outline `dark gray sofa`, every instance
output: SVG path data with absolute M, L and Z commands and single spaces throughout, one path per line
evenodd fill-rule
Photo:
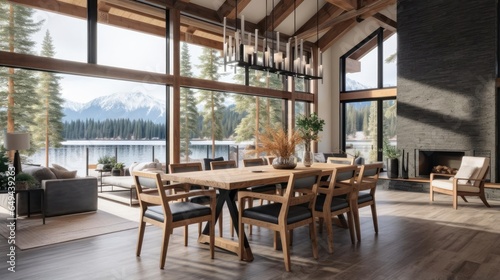
M 51 172 L 49 168 L 37 166 L 31 166 L 23 168 L 23 172 L 33 175 L 40 183 L 40 187 L 44 189 L 45 213 L 46 217 L 93 211 L 97 211 L 97 191 L 97 178 L 93 177 L 86 177 L 62 179 L 52 178 L 56 176 Z M 41 203 L 40 192 L 32 192 L 30 199 L 30 213 L 41 213 Z M 18 195 L 17 208 L 18 215 L 25 215 L 28 213 L 27 200 L 27 193 L 21 193 Z M 6 194 L 0 195 L 0 206 L 7 208 L 8 199 Z

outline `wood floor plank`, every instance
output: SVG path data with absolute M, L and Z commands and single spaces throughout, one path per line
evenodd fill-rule
M 169 245 L 165 269 L 158 269 L 161 239 L 161 230 L 151 226 L 147 226 L 141 257 L 135 257 L 137 230 L 130 230 L 22 251 L 17 250 L 16 274 L 7 271 L 8 240 L 0 239 L 0 279 L 260 279 L 463 279 L 496 279 L 500 274 L 500 201 L 490 200 L 491 208 L 486 208 L 479 199 L 470 199 L 468 203 L 460 201 L 458 210 L 452 209 L 450 196 L 438 195 L 433 203 L 428 200 L 428 194 L 380 189 L 377 192 L 377 208 L 379 220 L 379 235 L 374 232 L 370 208 L 362 208 L 360 212 L 362 236 L 362 241 L 352 246 L 349 233 L 346 229 L 334 226 L 334 254 L 328 254 L 326 236 L 326 231 L 318 235 L 319 247 L 319 259 L 314 261 L 307 228 L 294 229 L 294 241 L 291 251 L 292 272 L 285 272 L 282 253 L 273 249 L 272 233 L 266 229 L 254 228 L 253 235 L 248 237 L 255 259 L 251 262 L 243 262 L 234 254 L 216 248 L 215 259 L 210 259 L 208 245 L 197 243 L 197 224 L 190 227 L 189 246 L 183 246 L 183 229 L 175 229 Z M 134 219 L 138 210 L 125 205 L 116 204 L 116 208 L 123 207 L 124 211 Z M 229 221 L 225 221 L 224 235 L 229 237 Z

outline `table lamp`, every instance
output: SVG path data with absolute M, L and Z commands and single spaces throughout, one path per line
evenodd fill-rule
M 15 169 L 15 175 L 22 171 L 20 155 L 19 154 L 19 150 L 25 150 L 30 148 L 30 137 L 29 133 L 25 132 L 13 132 L 9 133 L 6 133 L 5 137 L 4 146 L 7 150 L 15 150 L 14 160 L 13 165 Z

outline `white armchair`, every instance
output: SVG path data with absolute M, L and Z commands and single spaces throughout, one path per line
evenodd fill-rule
M 443 174 L 432 173 L 430 177 L 430 200 L 434 202 L 434 192 L 450 195 L 453 197 L 453 208 L 457 210 L 458 196 L 461 196 L 464 201 L 468 202 L 464 196 L 478 196 L 487 207 L 491 207 L 486 200 L 484 189 L 484 183 L 489 167 L 489 158 L 481 157 L 464 156 L 457 174 L 449 178 L 443 179 L 442 180 Z

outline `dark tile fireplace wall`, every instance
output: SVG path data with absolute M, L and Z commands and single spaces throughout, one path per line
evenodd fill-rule
M 497 183 L 496 149 L 497 141 L 496 105 L 497 99 L 495 80 L 496 75 L 497 9 L 497 0 L 458 1 L 446 0 L 418 1 L 413 0 L 399 0 L 398 5 L 398 102 L 397 106 L 398 122 L 397 126 L 398 148 L 409 151 L 409 177 L 416 177 L 419 150 L 446 150 L 467 151 L 469 155 L 486 156 L 491 157 L 491 180 Z

